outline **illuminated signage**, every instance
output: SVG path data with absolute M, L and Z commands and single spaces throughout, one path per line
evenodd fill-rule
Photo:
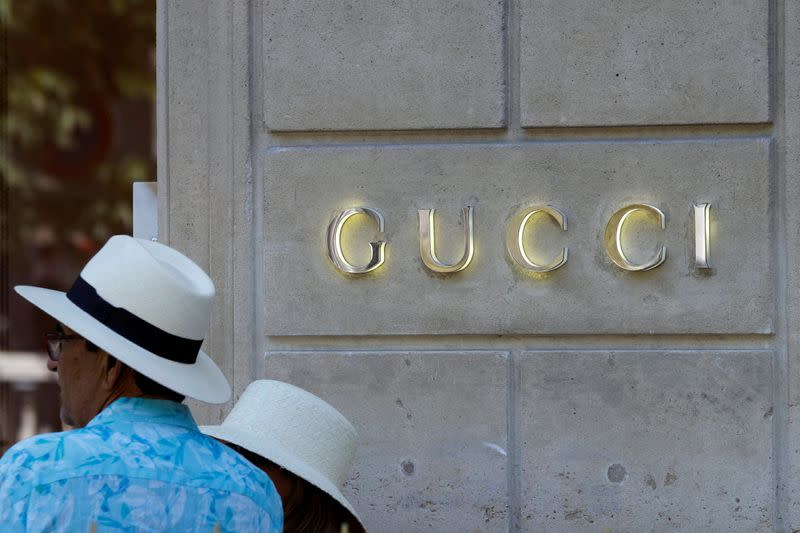
M 474 248 L 473 206 L 462 207 L 462 221 L 465 232 L 465 240 L 464 251 L 461 258 L 453 264 L 445 264 L 437 258 L 435 248 L 434 209 L 424 209 L 418 211 L 419 223 L 419 231 L 420 257 L 427 268 L 434 272 L 441 273 L 451 273 L 458 272 L 466 268 L 472 260 Z
M 383 238 L 385 219 L 378 209 L 367 207 L 353 207 L 340 212 L 329 224 L 327 234 L 327 244 L 328 256 L 338 270 L 344 273 L 356 275 L 364 274 L 377 269 L 384 263 L 384 253 L 387 243 Z M 667 247 L 659 242 L 654 253 L 650 259 L 637 263 L 630 260 L 623 246 L 623 237 L 626 225 L 635 213 L 649 215 L 663 230 L 666 226 L 666 215 L 652 204 L 636 203 L 622 207 L 611 216 L 606 225 L 603 244 L 607 255 L 614 265 L 625 271 L 636 272 L 652 270 L 663 264 L 667 256 Z M 522 209 L 513 216 L 506 230 L 506 249 L 511 260 L 522 269 L 538 273 L 551 272 L 564 266 L 568 260 L 569 250 L 565 246 L 559 255 L 546 265 L 534 262 L 526 251 L 523 236 L 526 227 L 531 224 L 534 216 L 540 213 L 555 221 L 564 233 L 568 230 L 566 214 L 558 208 L 550 205 L 537 205 Z M 474 210 L 472 206 L 462 207 L 462 221 L 464 229 L 464 239 L 463 252 L 460 259 L 448 265 L 438 258 L 436 251 L 436 236 L 434 228 L 434 209 L 423 209 L 418 211 L 419 229 L 419 254 L 424 265 L 433 272 L 447 274 L 458 272 L 467 268 L 471 262 L 474 254 Z M 355 265 L 345 257 L 342 245 L 342 231 L 347 221 L 357 215 L 368 216 L 377 227 L 379 239 L 369 243 L 372 257 L 365 264 Z M 693 205 L 695 252 L 693 267 L 699 269 L 710 269 L 710 203 L 702 203 Z
M 655 216 L 659 223 L 662 230 L 666 228 L 666 217 L 660 209 L 648 204 L 633 204 L 621 208 L 612 215 L 607 224 L 605 232 L 605 249 L 612 262 L 620 268 L 627 271 L 644 271 L 651 270 L 661 265 L 666 260 L 666 249 L 665 245 L 659 245 L 656 253 L 651 259 L 641 263 L 633 263 L 627 257 L 622 245 L 622 235 L 625 222 L 636 212 L 644 212 Z
M 382 234 L 384 230 L 384 219 L 381 213 L 374 209 L 366 207 L 358 207 L 345 210 L 332 220 L 328 228 L 327 241 L 328 255 L 338 270 L 350 274 L 363 274 L 379 268 L 384 263 L 384 250 L 386 242 L 382 240 L 369 243 L 372 252 L 370 261 L 364 265 L 353 265 L 346 258 L 342 249 L 342 240 L 341 233 L 346 222 L 352 217 L 358 215 L 365 215 L 369 217 L 378 225 L 379 233 Z
M 525 250 L 523 237 L 525 229 L 532 217 L 538 213 L 543 213 L 554 219 L 563 231 L 567 231 L 567 216 L 557 208 L 552 206 L 533 206 L 519 211 L 513 218 L 507 228 L 506 237 L 506 247 L 510 257 L 519 266 L 527 270 L 540 273 L 553 271 L 561 267 L 568 261 L 568 248 L 563 248 L 560 257 L 548 264 L 544 265 L 537 264 L 531 260 Z

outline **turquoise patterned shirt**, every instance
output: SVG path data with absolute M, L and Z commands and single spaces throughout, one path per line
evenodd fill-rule
M 118 532 L 204 531 L 281 532 L 283 523 L 281 501 L 272 483 L 266 475 L 234 451 L 200 432 L 187 407 L 171 401 L 136 398 L 122 398 L 110 404 L 83 429 L 37 436 L 16 444 L 0 460 L 0 528 L 4 533 L 21 531 Z

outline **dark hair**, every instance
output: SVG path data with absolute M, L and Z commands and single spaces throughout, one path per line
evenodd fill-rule
M 185 396 L 160 384 L 137 371 L 132 369 L 134 376 L 134 380 L 137 386 L 144 394 L 152 396 L 159 396 L 180 403 L 184 401 Z
M 323 533 L 340 533 L 342 524 L 348 524 L 348 531 L 355 532 L 361 530 L 356 523 L 351 523 L 351 517 L 347 511 L 327 493 L 303 479 L 296 476 L 296 480 L 287 499 L 287 504 L 284 508 L 284 531 Z
M 166 399 L 180 403 L 184 401 L 185 396 L 155 381 L 132 368 L 128 367 L 132 371 L 135 383 L 142 393 L 148 396 L 162 397 Z M 115 365 L 118 360 L 113 356 L 108 354 L 110 367 Z M 96 352 L 97 348 L 94 344 L 94 351 L 89 347 L 90 343 L 86 341 L 88 350 Z

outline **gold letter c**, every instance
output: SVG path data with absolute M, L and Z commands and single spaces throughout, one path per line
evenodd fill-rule
M 567 262 L 568 254 L 568 249 L 563 247 L 560 257 L 546 265 L 541 265 L 531 260 L 524 249 L 523 238 L 525 227 L 533 216 L 541 211 L 557 222 L 560 228 L 565 231 L 567 230 L 567 219 L 565 214 L 555 207 L 549 205 L 529 207 L 522 210 L 513 217 L 507 229 L 506 236 L 506 245 L 509 255 L 516 264 L 527 270 L 540 273 L 553 271 L 561 267 Z
M 663 230 L 665 226 L 665 216 L 663 212 L 654 206 L 642 203 L 643 204 L 631 204 L 620 209 L 611 216 L 605 230 L 605 248 L 610 259 L 620 268 L 627 271 L 645 271 L 653 269 L 662 264 L 666 258 L 666 247 L 662 244 L 656 254 L 650 260 L 639 264 L 631 262 L 627 257 L 622 246 L 622 233 L 625 222 L 632 214 L 638 211 L 644 211 L 656 216 Z

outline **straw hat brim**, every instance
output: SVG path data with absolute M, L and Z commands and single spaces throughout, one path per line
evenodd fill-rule
M 80 335 L 132 368 L 172 390 L 189 397 L 212 404 L 222 404 L 230 399 L 231 391 L 227 379 L 210 357 L 202 351 L 199 352 L 196 362 L 192 364 L 175 362 L 156 355 L 135 344 L 104 325 L 70 301 L 64 292 L 30 286 L 16 286 L 15 289 L 18 294 Z
M 200 426 L 200 430 L 205 434 L 218 439 L 232 443 L 273 462 L 322 490 L 344 507 L 347 511 L 357 522 L 365 532 L 363 523 L 356 513 L 354 509 L 335 484 L 315 469 L 278 444 L 257 437 L 248 432 L 229 425 L 222 424 L 213 426 Z

